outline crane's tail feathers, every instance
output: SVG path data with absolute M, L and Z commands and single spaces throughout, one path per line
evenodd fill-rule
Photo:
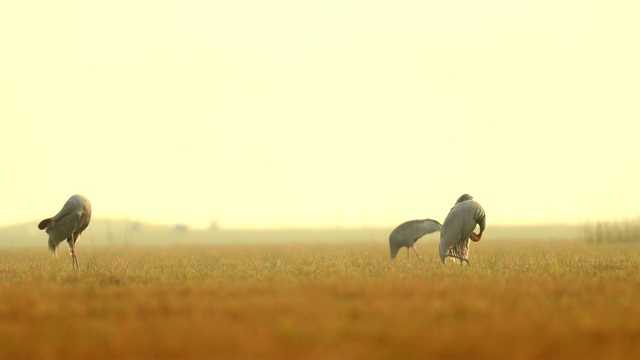
M 38 228 L 41 230 L 44 230 L 53 220 L 52 218 L 48 218 L 43 220 L 38 224 Z
M 60 242 L 57 243 L 55 242 L 50 238 L 49 239 L 48 245 L 50 252 L 51 252 L 53 257 L 57 257 L 57 248 Z

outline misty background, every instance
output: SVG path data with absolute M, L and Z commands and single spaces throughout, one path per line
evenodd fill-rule
M 106 223 L 120 221 L 162 225 L 170 230 L 179 223 L 194 231 L 208 232 L 213 221 L 221 230 L 373 228 L 390 230 L 403 221 L 420 218 L 443 219 L 459 195 L 471 193 L 487 210 L 488 229 L 497 226 L 569 224 L 576 227 L 588 220 L 637 218 L 639 210 L 634 196 L 640 179 L 636 164 L 640 85 L 638 3 L 630 1 L 400 1 L 396 2 L 346 1 L 303 2 L 278 0 L 267 2 L 245 0 L 232 2 L 82 1 L 25 1 L 0 3 L 0 100 L 2 171 L 0 227 L 21 226 L 54 215 L 71 195 L 79 192 L 92 200 L 94 221 L 82 239 L 89 242 L 93 234 L 109 241 Z

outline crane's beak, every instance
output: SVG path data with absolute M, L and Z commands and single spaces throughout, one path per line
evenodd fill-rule
M 474 234 L 476 233 L 471 233 L 470 238 L 472 241 L 477 242 L 481 240 L 482 235 Z

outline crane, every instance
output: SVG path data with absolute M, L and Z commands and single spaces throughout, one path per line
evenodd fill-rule
M 470 195 L 464 194 L 458 198 L 454 206 L 446 217 L 441 230 L 440 238 L 439 253 L 441 261 L 445 263 L 446 257 L 450 257 L 459 261 L 462 266 L 465 262 L 470 265 L 468 258 L 469 254 L 469 240 L 476 242 L 480 241 L 486 225 L 486 218 L 485 213 L 481 205 Z M 479 234 L 473 233 L 477 224 L 480 229 Z
M 394 229 L 389 236 L 390 254 L 391 260 L 394 260 L 400 248 L 407 247 L 407 256 L 409 256 L 409 248 L 413 249 L 417 256 L 420 257 L 415 245 L 418 239 L 427 234 L 442 230 L 442 226 L 438 221 L 430 219 L 420 219 L 407 221 L 401 224 Z
M 79 269 L 78 261 L 75 252 L 75 244 L 82 233 L 89 225 L 91 217 L 91 205 L 88 199 L 81 195 L 76 194 L 70 197 L 59 212 L 53 217 L 44 219 L 38 224 L 38 228 L 46 232 L 49 238 L 48 243 L 49 249 L 54 256 L 57 256 L 57 248 L 62 241 L 66 239 L 69 247 L 72 258 L 72 267 Z

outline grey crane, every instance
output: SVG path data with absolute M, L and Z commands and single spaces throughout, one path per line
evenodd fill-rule
M 411 220 L 403 223 L 396 227 L 391 233 L 389 237 L 390 252 L 391 260 L 395 258 L 400 248 L 407 247 L 407 255 L 409 255 L 409 248 L 413 249 L 418 257 L 420 257 L 415 245 L 418 239 L 427 234 L 442 230 L 442 226 L 438 221 L 430 219 L 424 219 L 420 220 Z
M 72 267 L 79 269 L 78 261 L 75 252 L 75 244 L 82 233 L 86 229 L 90 222 L 91 216 L 91 205 L 88 199 L 81 195 L 73 195 L 67 201 L 59 212 L 55 216 L 42 220 L 38 225 L 39 230 L 45 230 L 49 237 L 48 246 L 53 255 L 57 255 L 57 247 L 66 238 L 72 258 Z
M 440 236 L 439 254 L 442 262 L 445 263 L 446 257 L 450 257 L 459 261 L 461 265 L 465 263 L 470 264 L 468 259 L 469 253 L 469 240 L 476 242 L 480 241 L 486 225 L 486 218 L 485 213 L 481 205 L 468 194 L 464 194 L 458 198 L 455 205 L 450 211 L 443 224 Z M 480 229 L 478 234 L 473 232 L 477 224 Z

